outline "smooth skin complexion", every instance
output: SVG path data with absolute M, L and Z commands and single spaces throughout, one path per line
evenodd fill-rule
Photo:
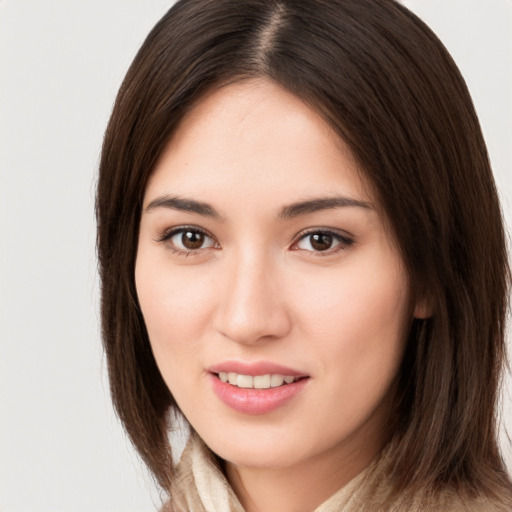
M 264 79 L 245 81 L 212 90 L 187 114 L 159 161 L 145 192 L 136 265 L 136 288 L 155 358 L 165 381 L 190 424 L 213 451 L 226 461 L 226 475 L 247 511 L 311 511 L 366 467 L 382 447 L 393 389 L 411 321 L 428 313 L 424 305 L 411 300 L 408 278 L 386 223 L 349 150 L 318 114 L 291 93 Z M 266 388 L 270 378 L 279 383 L 281 371 L 298 382 L 261 390 L 244 388 L 252 383 Z M 234 384 L 220 382 L 221 370 L 231 371 Z

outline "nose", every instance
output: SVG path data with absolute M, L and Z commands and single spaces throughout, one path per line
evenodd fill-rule
M 216 331 L 238 343 L 249 345 L 259 342 L 273 340 L 284 337 L 291 330 L 291 323 L 281 280 L 277 279 L 278 271 L 275 265 L 263 256 L 258 257 L 254 254 L 245 254 L 227 261 L 222 276 L 218 276 L 222 284 L 219 291 L 215 323 Z

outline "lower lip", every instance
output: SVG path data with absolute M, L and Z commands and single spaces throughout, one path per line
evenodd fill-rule
M 264 389 L 240 388 L 221 381 L 216 375 L 212 375 L 211 378 L 214 391 L 221 401 L 231 408 L 239 412 L 256 415 L 268 413 L 277 409 L 283 406 L 304 389 L 304 387 L 309 379 L 304 378 L 290 384 L 285 384 L 279 387 Z

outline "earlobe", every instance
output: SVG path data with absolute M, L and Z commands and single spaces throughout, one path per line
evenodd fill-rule
M 423 295 L 416 301 L 413 313 L 413 317 L 416 319 L 426 319 L 431 317 L 433 313 L 433 309 L 431 300 Z

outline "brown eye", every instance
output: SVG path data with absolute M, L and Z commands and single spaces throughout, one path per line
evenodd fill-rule
M 312 248 L 317 251 L 323 251 L 327 250 L 331 248 L 333 243 L 333 238 L 331 234 L 325 233 L 317 233 L 310 236 L 310 243 Z
M 303 235 L 294 246 L 294 248 L 309 251 L 315 253 L 319 253 L 324 252 L 330 254 L 338 251 L 339 250 L 346 249 L 353 244 L 353 240 L 340 234 L 329 231 L 323 231 L 319 230 L 310 232 Z
M 203 233 L 195 231 L 184 231 L 181 236 L 181 242 L 184 248 L 191 250 L 199 249 L 204 245 L 205 236 Z
M 216 241 L 210 236 L 201 230 L 190 228 L 178 228 L 163 237 L 160 241 L 166 243 L 174 251 L 181 253 L 186 253 L 197 252 L 203 249 L 213 248 L 217 246 Z

